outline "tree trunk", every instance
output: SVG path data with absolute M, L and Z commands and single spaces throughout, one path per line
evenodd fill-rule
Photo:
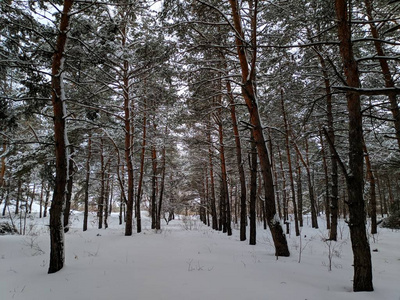
M 221 175 L 220 187 L 219 185 L 220 191 L 219 196 L 219 215 L 218 230 L 224 232 L 222 233 L 226 233 L 227 232 L 226 223 L 226 216 L 225 197 L 225 192 L 224 185 L 222 180 L 222 176 Z
M 4 181 L 4 187 L 5 189 L 7 185 L 6 195 L 4 200 L 4 204 L 2 212 L 2 217 L 5 217 L 6 213 L 6 211 L 8 204 L 9 194 L 10 190 L 9 185 L 10 187 L 10 183 L 6 184 L 6 181 Z
M 312 179 L 311 172 L 308 159 L 308 154 L 306 160 L 304 160 L 303 156 L 298 147 L 296 143 L 294 143 L 294 146 L 299 158 L 306 170 L 308 186 L 311 210 L 311 214 L 312 228 L 318 228 L 316 209 L 314 193 L 314 189 Z M 308 148 L 309 147 L 307 145 L 306 148 Z
M 3 150 L 1 154 L 1 158 L 0 177 L 0 189 L 2 192 L 2 196 L 0 200 L 0 205 L 2 202 L 5 191 L 6 185 L 4 177 L 5 176 L 6 168 L 6 157 L 7 145 L 6 140 L 7 142 L 7 137 L 5 136 L 3 136 Z M 5 215 L 5 211 L 8 194 L 6 195 L 4 202 L 5 200 L 5 205 L 3 211 L 3 216 Z
M 161 215 L 163 200 L 165 185 L 165 181 L 166 161 L 166 151 L 165 140 L 164 143 L 162 150 L 161 173 L 161 179 L 160 186 L 159 199 L 157 213 L 157 218 L 156 229 L 160 230 L 161 228 Z M 206 217 L 204 212 L 204 224 L 206 224 Z M 167 133 L 167 126 L 166 126 L 164 134 L 165 136 Z
M 110 181 L 112 182 L 110 184 L 109 199 L 108 214 L 110 217 L 113 211 L 114 195 L 114 175 L 111 175 Z
M 353 291 L 373 291 L 371 254 L 366 232 L 365 223 L 365 215 L 363 193 L 363 140 L 362 119 L 360 95 L 355 93 L 347 92 L 346 94 L 349 119 L 349 163 L 350 173 L 346 177 L 348 188 L 348 201 L 350 220 L 349 219 L 350 234 L 353 252 L 354 263 Z M 348 14 L 349 6 L 346 0 L 336 0 L 335 4 L 340 52 L 342 59 L 348 87 L 360 88 L 360 84 L 358 66 L 353 53 L 351 38 L 351 15 Z
M 216 118 L 217 120 L 219 137 L 220 155 L 222 187 L 223 203 L 224 210 L 223 211 L 223 227 L 225 228 L 224 232 L 227 232 L 228 236 L 232 235 L 231 220 L 231 211 L 228 186 L 228 181 L 226 168 L 225 149 L 223 134 L 222 111 L 221 107 L 222 105 L 222 98 L 220 95 L 217 103 L 221 106 L 218 110 L 218 114 Z
M 281 171 L 282 183 L 282 194 L 283 214 L 283 219 L 285 222 L 289 219 L 288 214 L 288 205 L 286 189 L 286 181 L 285 172 L 283 166 L 282 154 L 279 146 L 277 147 L 278 152 L 280 167 Z M 286 233 L 289 234 L 289 232 Z
M 303 194 L 302 185 L 302 175 L 300 161 L 298 153 L 296 156 L 297 172 L 297 184 L 298 212 L 299 223 L 300 227 L 303 227 L 303 197 L 302 192 Z
M 331 182 L 330 205 L 331 220 L 330 231 L 330 235 L 329 239 L 336 241 L 337 239 L 337 232 L 339 212 L 339 205 L 338 174 L 338 169 L 337 160 L 334 154 L 331 151 Z M 330 138 L 333 142 L 334 135 L 328 132 Z
M 15 214 L 18 215 L 19 213 L 20 200 L 22 195 L 22 181 L 19 177 L 18 182 L 18 187 L 16 201 Z M 45 210 L 44 217 L 46 217 L 46 208 Z
M 74 165 L 73 156 L 73 149 L 71 146 L 71 153 L 69 157 L 68 170 L 67 190 L 66 199 L 66 203 L 64 211 L 64 231 L 65 233 L 69 231 L 69 219 L 71 207 L 72 190 L 73 186 Z
M 309 192 L 311 211 L 311 216 L 312 228 L 318 229 L 317 213 L 316 206 L 314 191 L 314 187 L 313 184 L 310 170 L 307 170 L 307 179 Z
M 63 83 L 64 62 L 65 58 L 64 56 L 67 39 L 67 34 L 70 22 L 70 11 L 74 1 L 72 0 L 64 0 L 63 10 L 61 15 L 59 31 L 57 38 L 55 50 L 52 61 L 52 101 L 54 117 L 54 134 L 55 144 L 56 172 L 55 185 L 53 195 L 53 199 L 50 210 L 50 257 L 48 273 L 54 273 L 63 268 L 65 259 L 63 220 L 63 211 L 65 203 L 65 195 L 68 167 L 68 145 L 66 128 L 65 101 L 65 93 Z
M 200 196 L 200 205 L 199 210 L 200 220 L 206 225 L 207 223 L 206 208 L 208 200 L 207 181 L 207 170 L 208 169 L 204 168 L 202 173 L 202 181 L 201 188 L 202 188 Z
M 390 88 L 395 87 L 395 83 L 388 64 L 387 59 L 385 59 L 386 55 L 383 46 L 382 40 L 379 34 L 377 27 L 374 22 L 374 17 L 372 16 L 373 8 L 373 0 L 365 0 L 366 10 L 367 16 L 369 21 L 368 23 L 370 27 L 371 34 L 374 39 L 374 44 L 377 54 L 380 58 L 379 61 L 384 78 L 385 82 L 385 87 Z M 397 96 L 395 94 L 391 94 L 387 97 L 389 98 L 391 113 L 392 111 L 396 139 L 400 151 L 400 111 L 397 100 Z
M 0 190 L 2 190 L 2 197 L 0 200 L 0 204 L 1 204 L 3 196 L 4 196 L 5 186 L 6 186 L 4 178 L 5 177 L 6 167 L 6 161 L 7 141 L 7 137 L 5 136 L 3 136 L 3 150 L 1 154 L 1 158 L 0 177 Z
M 370 196 L 369 209 L 369 213 L 371 220 L 371 234 L 376 234 L 377 232 L 377 225 L 376 204 L 376 184 L 374 175 L 372 171 L 372 166 L 371 164 L 369 154 L 364 140 L 363 147 L 363 151 L 364 149 L 366 167 L 367 175 L 367 180 L 369 181 L 370 187 Z
M 266 218 L 271 231 L 275 247 L 275 256 L 289 256 L 290 254 L 285 236 L 276 211 L 274 188 L 271 166 L 263 132 L 263 128 L 261 122 L 259 114 L 253 79 L 256 71 L 256 49 L 253 49 L 253 58 L 251 62 L 251 70 L 249 67 L 244 40 L 244 35 L 242 27 L 242 22 L 237 0 L 229 0 L 232 12 L 233 22 L 236 33 L 235 39 L 237 48 L 237 52 L 241 68 L 242 82 L 242 94 L 249 112 L 254 138 L 257 146 L 257 150 L 260 162 L 261 172 L 264 182 L 266 209 Z M 255 7 L 254 12 L 255 18 L 252 19 L 256 21 L 257 7 L 257 1 L 255 1 Z M 253 31 L 257 29 L 254 21 L 253 27 Z M 255 42 L 255 36 L 252 42 Z
M 6 137 L 3 137 L 3 150 L 1 154 L 1 159 L 0 176 L 0 188 L 4 187 L 5 186 L 4 182 L 4 178 L 6 169 L 6 154 L 7 148 Z
M 317 229 L 319 228 L 318 224 L 318 220 L 317 216 L 318 212 L 318 207 L 314 192 L 314 186 L 313 177 L 311 173 L 311 165 L 309 160 L 309 156 L 308 139 L 305 140 L 306 148 L 306 163 L 307 167 L 306 168 L 307 172 L 307 176 L 309 191 L 310 201 L 311 207 L 311 211 L 312 227 Z
M 151 204 L 151 215 L 152 219 L 151 226 L 152 229 L 156 229 L 157 217 L 157 203 L 156 199 L 157 185 L 157 153 L 154 144 L 151 148 L 152 171 L 153 172 L 151 182 L 152 187 Z
M 276 189 L 276 188 L 278 181 L 278 176 L 277 172 L 276 165 L 274 162 L 274 157 L 275 156 L 271 155 L 271 162 L 272 172 L 273 170 L 274 178 L 275 182 L 274 187 L 276 191 L 276 200 L 278 213 L 279 219 L 282 219 L 283 215 L 282 212 L 281 203 L 279 195 L 279 189 Z M 270 132 L 270 128 L 268 131 L 269 147 L 269 149 L 271 154 L 273 153 L 273 147 L 272 138 Z M 265 211 L 263 211 L 264 217 L 263 216 L 265 222 Z M 264 207 L 264 203 L 263 201 L 263 205 Z
M 124 129 L 125 133 L 124 140 L 124 150 L 127 172 L 128 187 L 126 203 L 125 236 L 132 236 L 133 218 L 134 194 L 134 174 L 132 156 L 133 148 L 132 137 L 133 139 L 132 121 L 133 123 L 131 111 L 132 107 L 132 101 L 130 97 L 130 84 L 129 80 L 130 76 L 129 64 L 128 60 L 124 60 L 123 65 L 123 80 L 122 84 L 123 88 L 124 112 Z M 122 45 L 123 49 L 126 45 L 127 35 L 126 28 L 127 24 L 123 24 L 121 29 L 122 41 Z M 137 221 L 137 229 L 139 233 L 141 231 L 140 210 L 138 215 L 136 211 Z M 140 209 L 140 198 L 138 199 L 137 203 Z
M 91 151 L 92 142 L 91 138 L 91 134 L 89 132 L 88 142 L 88 146 L 87 150 L 88 152 L 86 162 L 86 174 L 85 178 L 84 205 L 84 214 L 83 227 L 83 231 L 87 231 L 88 221 L 89 201 L 89 192 L 90 172 Z
M 281 105 L 284 124 L 285 132 L 285 142 L 286 150 L 288 165 L 289 171 L 288 169 L 290 182 L 292 201 L 295 226 L 295 230 L 296 236 L 299 236 L 300 234 L 298 218 L 298 214 L 296 200 L 295 195 L 295 190 L 293 174 L 291 158 L 290 149 L 290 130 L 287 118 L 286 113 L 284 102 L 283 88 L 282 90 L 282 87 L 280 92 L 281 100 Z
M 47 217 L 47 213 L 49 201 L 50 195 L 50 185 L 48 182 L 47 186 L 48 188 L 46 189 L 46 193 L 44 206 L 43 217 L 45 218 Z
M 207 131 L 207 138 L 209 145 L 209 158 L 210 178 L 211 199 L 211 209 L 212 223 L 212 227 L 214 230 L 218 230 L 217 214 L 216 207 L 215 189 L 214 178 L 213 156 L 212 146 L 211 133 L 211 128 L 210 119 L 209 121 L 209 127 Z
M 32 208 L 35 197 L 36 189 L 36 183 L 34 183 L 33 188 L 31 195 L 31 201 L 29 203 L 29 209 L 28 211 L 30 215 L 32 212 Z M 29 185 L 27 189 L 28 191 L 29 193 Z M 27 203 L 28 201 L 28 196 L 27 198 Z
M 331 161 L 331 187 L 329 203 L 330 223 L 329 227 L 330 231 L 330 235 L 329 239 L 336 241 L 337 239 L 338 213 L 338 167 L 337 158 L 335 154 L 335 135 L 333 119 L 332 104 L 332 97 L 331 84 L 324 57 L 322 56 L 321 52 L 322 48 L 317 51 L 320 62 L 325 86 L 326 100 L 327 122 L 328 128 L 327 133 L 329 140 L 329 146 Z M 328 222 L 328 216 L 327 219 Z
M 206 208 L 207 222 L 207 226 L 210 226 L 210 209 L 211 205 L 210 201 L 209 190 L 208 171 L 206 167 L 205 185 L 206 183 Z
M 326 156 L 325 146 L 323 140 L 323 136 L 321 130 L 319 132 L 321 147 L 321 153 L 323 161 L 324 174 L 325 188 L 325 209 L 326 225 L 328 230 L 330 230 L 331 225 L 330 216 L 330 208 L 329 187 L 329 181 L 328 168 Z
M 103 223 L 104 206 L 105 190 L 105 170 L 104 153 L 103 144 L 103 140 L 101 137 L 100 142 L 100 194 L 98 200 L 98 209 L 97 213 L 98 221 L 98 229 L 102 229 Z
M 381 188 L 380 177 L 379 173 L 376 171 L 375 173 L 376 183 L 378 191 L 379 197 L 380 213 L 382 218 L 384 218 L 384 205 L 385 199 L 384 201 L 385 196 L 384 193 Z
M 392 179 L 388 176 L 386 176 L 386 179 L 388 191 L 388 199 L 389 205 L 386 204 L 386 209 L 387 213 L 391 213 L 390 209 L 394 202 L 394 197 L 392 189 L 391 180 Z M 387 209 L 389 206 L 389 210 Z
M 104 228 L 107 229 L 108 227 L 109 206 L 110 184 L 110 163 L 111 159 L 109 158 L 106 164 L 105 170 L 106 170 L 105 192 L 104 195 Z
M 346 182 L 346 178 L 343 178 L 342 199 L 341 204 L 342 202 L 342 213 L 343 219 L 347 219 L 346 202 L 347 204 L 347 195 Z M 340 215 L 340 214 L 341 213 L 337 214 Z M 339 205 L 338 208 L 339 210 Z
M 145 97 L 144 101 L 143 122 L 142 131 L 143 129 L 142 138 L 142 146 L 140 160 L 140 173 L 139 177 L 137 194 L 136 205 L 136 210 L 137 228 L 137 232 L 140 233 L 141 231 L 141 211 L 140 213 L 141 205 L 142 187 L 143 183 L 144 171 L 144 165 L 146 146 L 146 142 L 147 136 L 146 138 L 147 120 L 147 100 Z
M 246 184 L 245 173 L 243 165 L 242 155 L 241 144 L 237 122 L 236 113 L 236 108 L 231 86 L 230 81 L 226 81 L 226 86 L 229 100 L 230 104 L 230 110 L 233 130 L 235 141 L 236 158 L 237 162 L 240 184 L 240 240 L 242 241 L 246 240 L 246 220 L 247 216 L 246 193 Z
M 233 209 L 234 217 L 233 221 L 235 225 L 238 225 L 239 215 L 238 216 L 239 212 L 238 190 L 238 186 L 237 184 L 233 185 L 233 183 L 230 187 L 231 193 L 231 197 L 230 197 L 232 204 Z
M 119 225 L 122 225 L 124 220 L 123 219 L 123 207 L 125 206 L 125 202 L 123 201 L 124 195 L 123 197 L 123 192 L 121 189 L 121 196 L 120 194 L 121 199 L 120 203 L 119 216 Z
M 44 179 L 42 179 L 41 184 L 40 200 L 39 207 L 39 218 L 42 218 L 43 214 L 43 206 L 44 190 Z
M 250 229 L 250 234 L 249 245 L 256 245 L 256 212 L 257 190 L 257 151 L 256 144 L 251 133 L 251 144 L 250 167 L 250 203 L 249 207 Z

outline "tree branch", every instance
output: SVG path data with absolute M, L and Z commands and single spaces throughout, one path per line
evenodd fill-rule
M 360 88 L 345 86 L 332 86 L 332 88 L 350 93 L 351 93 L 368 96 L 381 95 L 399 95 L 400 93 L 400 88 L 396 87 L 390 88 Z
M 322 129 L 330 147 L 330 148 L 334 154 L 335 158 L 336 158 L 339 165 L 347 181 L 349 180 L 349 176 L 345 166 L 338 153 L 332 141 L 329 136 L 329 134 L 324 126 Z

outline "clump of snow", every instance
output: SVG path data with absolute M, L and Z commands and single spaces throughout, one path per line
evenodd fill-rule
M 163 224 L 162 231 L 157 233 L 150 229 L 150 219 L 143 218 L 143 232 L 129 237 L 124 236 L 124 225 L 118 225 L 118 215 L 114 214 L 109 218 L 109 228 L 98 230 L 95 213 L 91 215 L 88 231 L 82 232 L 83 214 L 76 212 L 72 215 L 70 231 L 65 235 L 66 263 L 65 268 L 54 274 L 48 275 L 49 246 L 48 219 L 30 218 L 29 230 L 26 236 L 12 235 L 0 236 L 0 299 L 42 300 L 47 299 L 69 300 L 150 299 L 235 299 L 362 300 L 388 300 L 399 299 L 400 295 L 398 280 L 400 276 L 400 232 L 382 228 L 377 235 L 370 239 L 372 252 L 375 291 L 367 293 L 352 293 L 352 280 L 353 274 L 351 244 L 348 238 L 348 226 L 340 227 L 342 239 L 330 247 L 337 252 L 330 252 L 322 237 L 327 236 L 327 231 L 323 229 L 314 230 L 306 219 L 299 238 L 292 234 L 287 236 L 292 256 L 275 258 L 271 235 L 260 226 L 257 233 L 257 246 L 248 246 L 248 241 L 240 242 L 238 229 L 230 236 L 210 229 L 197 220 L 193 230 L 185 224 L 187 218 L 172 220 L 169 225 Z M 332 272 L 326 267 L 331 262 Z
M 278 214 L 275 214 L 273 220 L 273 225 L 275 225 L 280 224 L 280 220 Z

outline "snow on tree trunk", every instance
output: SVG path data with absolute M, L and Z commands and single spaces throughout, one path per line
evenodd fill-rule
M 245 49 L 244 37 L 245 37 L 242 26 L 242 22 L 237 0 L 230 0 L 229 2 L 231 7 L 233 22 L 235 28 L 236 38 L 235 38 L 237 53 L 241 68 L 242 82 L 242 94 L 250 115 L 250 121 L 255 141 L 257 146 L 257 150 L 260 162 L 261 172 L 264 181 L 266 217 L 271 232 L 275 247 L 275 256 L 289 256 L 290 254 L 287 243 L 279 218 L 274 218 L 276 211 L 274 188 L 271 166 L 263 132 L 263 128 L 259 113 L 257 99 L 254 87 L 253 79 L 256 71 L 256 49 L 252 49 L 253 53 L 252 61 L 250 67 Z M 254 5 L 257 7 L 257 0 Z M 255 43 L 255 36 L 252 41 Z M 255 7 L 255 13 L 258 11 Z M 255 21 L 253 26 L 256 26 Z
M 67 40 L 67 35 L 70 18 L 69 13 L 73 4 L 74 0 L 65 0 L 60 22 L 59 33 L 57 39 L 55 52 L 53 56 L 52 67 L 52 101 L 54 116 L 54 132 L 55 144 L 56 166 L 56 172 L 55 185 L 53 194 L 53 198 L 50 210 L 50 259 L 48 273 L 54 273 L 63 268 L 65 259 L 63 220 L 63 213 L 66 196 L 66 186 L 68 174 L 68 144 L 66 128 L 66 118 L 65 93 L 63 83 L 64 53 Z
M 349 162 L 350 174 L 347 174 L 348 200 L 349 213 L 350 217 L 349 221 L 350 235 L 352 246 L 354 263 L 353 291 L 373 291 L 371 254 L 366 232 L 365 223 L 366 220 L 363 193 L 363 138 L 362 119 L 360 95 L 349 91 L 346 94 L 349 119 Z M 348 2 L 345 0 L 335 0 L 335 7 L 337 19 L 338 36 L 340 43 L 340 52 L 348 87 L 360 88 L 360 82 L 358 66 L 353 53 L 351 38 L 351 15 L 348 14 Z

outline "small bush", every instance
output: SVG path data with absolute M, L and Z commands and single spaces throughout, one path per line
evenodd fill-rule
M 17 229 L 9 223 L 7 222 L 2 222 L 4 223 L 0 223 L 0 235 L 2 235 L 13 234 L 18 233 Z
M 400 211 L 396 211 L 382 221 L 382 225 L 381 226 L 385 228 L 396 229 L 400 229 Z

